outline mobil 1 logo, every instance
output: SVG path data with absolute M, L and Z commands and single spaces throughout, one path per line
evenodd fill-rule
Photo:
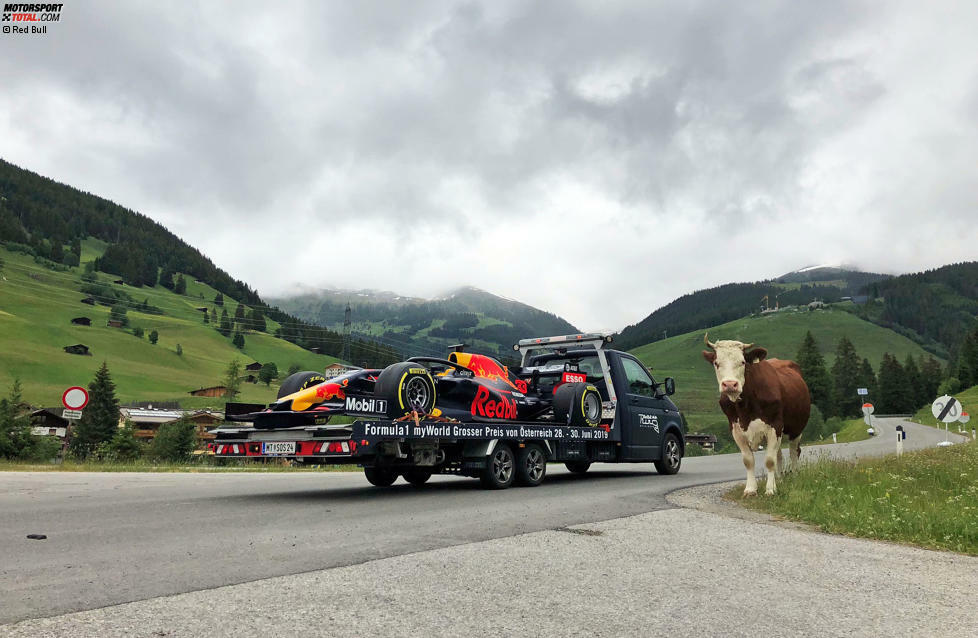
M 348 413 L 372 415 L 387 415 L 387 400 L 365 397 L 360 397 L 347 395 L 345 405 L 345 409 Z

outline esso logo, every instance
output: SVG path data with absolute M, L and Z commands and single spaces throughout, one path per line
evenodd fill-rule
M 564 372 L 562 378 L 562 383 L 586 383 L 587 378 L 586 374 L 568 372 Z

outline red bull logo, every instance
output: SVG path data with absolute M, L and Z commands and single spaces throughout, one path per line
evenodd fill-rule
M 484 386 L 479 386 L 471 407 L 471 415 L 489 418 L 515 420 L 517 417 L 517 405 L 515 401 L 492 393 Z
M 345 393 L 339 384 L 333 383 L 324 383 L 316 387 L 316 396 L 321 399 L 326 400 L 336 398 L 341 399 L 345 399 Z

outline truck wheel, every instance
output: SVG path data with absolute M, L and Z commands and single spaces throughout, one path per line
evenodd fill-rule
M 581 475 L 585 474 L 588 470 L 592 462 L 586 461 L 571 461 L 565 463 L 565 467 L 573 474 Z
M 507 444 L 499 443 L 487 459 L 487 465 L 482 472 L 480 477 L 483 487 L 490 489 L 506 489 L 514 482 L 516 462 L 512 450 Z
M 432 474 L 431 470 L 425 470 L 418 468 L 412 468 L 405 471 L 403 474 L 404 479 L 410 484 L 416 487 L 419 487 L 423 485 L 431 478 Z
M 418 363 L 402 362 L 387 367 L 378 376 L 374 393 L 376 397 L 387 401 L 388 414 L 389 418 L 398 418 L 414 409 L 424 413 L 429 413 L 435 408 L 435 383 L 429 371 Z
M 319 372 L 309 371 L 302 371 L 289 376 L 281 383 L 277 396 L 277 400 L 299 391 L 322 383 L 327 380 L 323 374 Z
M 600 424 L 602 412 L 602 401 L 600 393 L 594 385 L 583 383 L 567 383 L 558 387 L 554 394 L 553 409 L 556 423 L 579 427 L 595 427 Z
M 372 467 L 366 467 L 364 470 L 365 478 L 373 485 L 379 487 L 389 487 L 395 482 L 398 476 L 397 472 L 390 468 Z
M 538 445 L 529 444 L 518 451 L 516 462 L 516 473 L 515 480 L 518 485 L 530 487 L 534 487 L 540 485 L 546 476 L 547 464 L 546 456 L 543 451 Z
M 662 458 L 653 462 L 656 469 L 659 474 L 670 475 L 674 475 L 680 470 L 682 459 L 682 449 L 678 438 L 675 434 L 669 433 L 664 438 L 662 454 Z

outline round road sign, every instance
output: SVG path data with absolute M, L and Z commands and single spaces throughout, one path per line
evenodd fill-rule
M 862 406 L 862 410 L 865 415 L 869 415 L 873 413 L 874 411 L 874 406 L 870 403 L 864 403 Z
M 81 387 L 75 386 L 67 389 L 64 393 L 62 399 L 63 405 L 70 410 L 81 410 L 86 406 L 89 400 L 89 396 L 87 390 Z
M 970 419 L 970 415 L 966 412 L 962 412 L 958 420 L 962 423 L 967 423 Z
M 932 413 L 935 419 L 942 422 L 947 423 L 953 422 L 958 420 L 962 411 L 961 404 L 954 398 L 948 395 L 943 395 L 935 400 L 932 405 Z

